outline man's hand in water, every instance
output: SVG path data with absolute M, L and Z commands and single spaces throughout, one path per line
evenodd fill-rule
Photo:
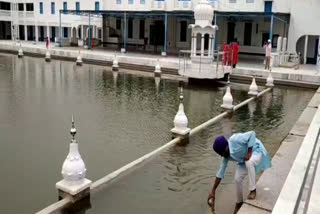
M 207 202 L 209 206 L 212 206 L 213 202 L 214 204 L 215 198 L 215 192 L 211 192 L 208 197 Z M 212 199 L 212 201 L 210 204 L 210 199 Z

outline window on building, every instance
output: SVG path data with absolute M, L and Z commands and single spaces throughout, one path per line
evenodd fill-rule
M 95 10 L 98 11 L 100 10 L 100 6 L 98 1 L 96 1 L 95 4 Z
M 254 3 L 254 0 L 246 0 L 246 3 Z
M 267 13 L 271 13 L 272 11 L 272 1 L 265 1 L 265 12 Z
M 40 14 L 43 14 L 43 2 L 40 2 L 39 4 L 39 8 Z
M 128 0 L 128 4 L 133 4 L 134 3 L 133 0 Z
M 11 6 L 10 8 L 10 3 L 8 2 L 0 2 L 0 10 L 10 10 Z
M 55 14 L 55 2 L 51 2 L 51 14 Z
M 66 11 L 67 9 L 67 2 L 63 2 L 63 10 Z
M 34 11 L 34 7 L 33 3 L 27 3 L 26 6 L 26 11 Z
M 121 4 L 121 0 L 116 0 L 117 4 Z
M 121 19 L 117 19 L 116 22 L 116 28 L 117 30 L 121 30 Z
M 128 22 L 128 38 L 133 38 L 133 19 L 129 19 Z
M 182 42 L 186 42 L 187 30 L 187 22 L 185 21 L 181 21 L 180 24 L 180 41 Z
M 236 3 L 236 0 L 229 0 L 229 3 Z
M 20 11 L 24 11 L 24 4 L 23 3 L 19 3 L 18 6 L 18 10 Z
M 80 11 L 80 2 L 76 2 L 76 11 Z
M 145 4 L 145 0 L 140 0 L 140 4 Z
M 98 38 L 101 39 L 102 35 L 102 30 L 100 29 L 98 29 Z
M 68 28 L 66 27 L 63 28 L 64 32 L 64 38 L 67 38 L 68 36 Z
M 139 39 L 144 39 L 145 35 L 145 20 L 140 20 L 139 29 Z

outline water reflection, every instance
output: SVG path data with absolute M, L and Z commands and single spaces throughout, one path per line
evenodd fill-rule
M 65 207 L 61 210 L 60 209 L 60 214 L 86 214 L 89 209 L 91 208 L 90 195 L 78 201 L 73 204 L 69 205 Z

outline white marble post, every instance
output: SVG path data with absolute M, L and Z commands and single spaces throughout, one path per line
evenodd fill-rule
M 205 35 L 201 34 L 201 56 L 204 56 L 204 36 Z
M 308 63 L 307 62 L 307 56 L 308 42 L 308 35 L 306 35 L 305 38 L 304 55 L 304 64 Z
M 81 39 L 84 39 L 84 26 L 83 25 L 79 26 L 81 27 Z
M 317 64 L 319 72 L 320 70 L 320 37 L 319 35 L 318 49 L 317 54 L 318 52 L 317 57 Z
M 278 37 L 277 44 L 277 52 L 281 52 L 282 44 L 282 37 Z
M 38 27 L 39 26 L 35 25 L 35 40 L 37 43 L 39 39 L 38 32 Z
M 27 25 L 25 25 L 24 27 L 25 33 L 24 31 L 25 35 L 25 41 L 27 41 L 28 34 L 27 33 Z
M 212 43 L 212 39 L 211 35 L 209 35 L 209 39 L 208 50 L 208 56 L 211 56 L 211 51 L 212 51 L 211 47 Z
M 197 35 L 196 33 L 194 39 L 193 37 L 194 41 L 193 43 L 194 47 L 194 49 L 193 47 L 194 51 L 194 56 L 198 55 L 197 54 Z
M 191 56 L 194 56 L 194 34 L 192 34 L 191 41 Z

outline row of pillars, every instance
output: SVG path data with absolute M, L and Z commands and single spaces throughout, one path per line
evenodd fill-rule
M 120 51 L 125 52 L 127 51 L 127 12 L 124 12 L 123 16 L 124 20 L 124 31 L 123 36 L 124 34 L 123 43 L 123 49 Z M 165 56 L 167 53 L 167 41 L 168 23 L 168 14 L 166 13 L 164 13 L 164 23 L 165 27 L 164 44 L 164 48 L 162 54 L 163 55 Z M 91 49 L 91 37 L 92 37 L 90 28 L 91 29 L 92 28 L 91 23 L 91 13 L 88 13 L 88 26 L 89 30 L 88 43 L 88 48 Z M 62 34 L 61 19 L 61 15 L 63 12 L 64 11 L 59 11 L 59 36 L 60 48 L 62 45 Z
M 211 56 L 213 55 L 214 47 L 214 38 L 212 34 L 209 34 L 208 49 L 206 55 L 205 52 L 205 34 L 200 34 L 201 36 L 201 45 L 200 54 L 201 56 L 208 55 L 206 56 Z M 197 54 L 197 35 L 199 34 L 194 34 L 192 35 L 191 46 L 191 54 L 192 56 L 196 56 Z

